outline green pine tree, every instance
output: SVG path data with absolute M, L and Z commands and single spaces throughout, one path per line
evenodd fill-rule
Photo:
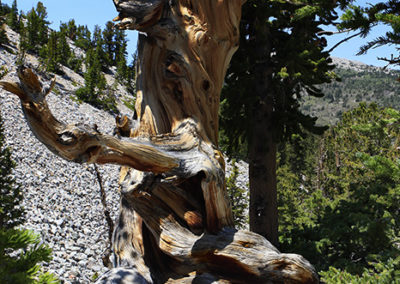
M 12 176 L 12 172 L 15 167 L 14 163 L 11 159 L 11 152 L 4 144 L 5 141 L 3 131 L 3 123 L 0 116 L 0 193 L 0 227 L 6 229 L 13 228 L 23 223 L 24 219 L 23 215 L 24 211 L 20 204 L 21 204 L 23 198 L 20 186 L 16 184 L 15 180 Z
M 130 71 L 127 65 L 126 54 L 126 50 L 125 52 L 126 47 L 125 45 L 125 48 L 121 48 L 117 57 L 117 61 L 116 63 L 117 69 L 117 73 L 116 75 L 118 80 L 123 83 L 126 83 L 129 78 L 129 71 Z
M 37 4 L 36 9 L 36 13 L 38 18 L 38 22 L 37 27 L 38 28 L 37 32 L 38 36 L 38 43 L 39 45 L 43 45 L 47 43 L 48 38 L 49 22 L 45 19 L 47 19 L 47 12 L 46 8 L 40 0 Z
M 85 61 L 86 71 L 84 75 L 85 82 L 85 86 L 77 90 L 76 93 L 77 98 L 94 106 L 103 109 L 113 112 L 117 112 L 114 95 L 111 89 L 107 88 L 106 80 L 102 72 L 102 66 L 101 59 L 103 52 L 102 45 L 98 44 L 94 49 L 90 49 L 87 51 Z
M 77 36 L 77 27 L 74 19 L 72 19 L 68 22 L 67 29 L 67 35 L 71 40 L 75 41 Z
M 0 16 L 6 15 L 5 14 L 5 8 L 3 4 L 2 4 L 0 0 Z
M 4 146 L 4 138 L 2 121 L 0 116 L 0 214 L 0 283 L 13 283 L 17 284 L 36 283 L 58 283 L 58 280 L 51 273 L 44 273 L 39 263 L 44 261 L 46 262 L 50 261 L 51 250 L 48 246 L 41 244 L 39 236 L 28 230 L 20 229 L 17 227 L 23 223 L 23 209 L 21 205 L 22 198 L 21 189 L 12 177 L 12 171 L 15 165 L 11 159 L 11 154 L 9 149 Z
M 14 0 L 10 11 L 8 15 L 7 16 L 7 23 L 10 27 L 12 29 L 17 32 L 19 31 L 20 25 L 18 19 L 18 13 L 17 0 Z
M 361 275 L 367 269 L 372 269 L 390 261 L 399 270 L 399 249 L 396 243 L 400 237 L 400 165 L 400 112 L 393 109 L 383 109 L 374 104 L 368 106 L 363 103 L 357 109 L 344 113 L 341 122 L 326 133 L 320 143 L 319 150 L 315 152 L 316 164 L 312 167 L 315 171 L 314 183 L 305 185 L 304 191 L 293 190 L 283 193 L 287 197 L 281 205 L 285 207 L 284 216 L 289 220 L 281 226 L 282 249 L 300 253 L 313 263 L 319 270 L 327 270 L 331 267 L 336 267 L 327 273 L 327 277 L 341 276 L 335 269 L 341 269 L 347 273 Z M 288 173 L 281 183 L 288 182 Z M 293 189 L 300 184 L 295 182 Z
M 46 19 L 47 15 L 46 9 L 41 2 L 38 2 L 36 9 L 32 8 L 32 10 L 27 13 L 26 18 L 26 35 L 24 41 L 24 46 L 25 50 L 30 52 L 39 53 L 40 49 L 47 43 L 48 39 L 48 32 L 49 28 L 48 27 L 49 23 Z
M 67 41 L 67 36 L 65 32 L 60 31 L 59 33 L 58 31 L 57 52 L 57 63 L 61 64 L 62 65 L 70 67 L 69 65 L 69 61 L 72 55 L 72 53 L 69 45 Z
M 104 49 L 106 60 L 107 65 L 110 66 L 116 65 L 116 59 L 115 54 L 116 52 L 115 47 L 116 43 L 114 42 L 115 32 L 114 24 L 112 22 L 108 21 L 104 30 L 103 33 Z
M 40 53 L 40 57 L 41 57 L 44 64 L 45 64 L 46 70 L 50 72 L 54 72 L 54 73 L 59 71 L 59 67 L 57 55 L 57 46 L 58 36 L 57 32 L 53 31 L 51 31 L 49 36 L 48 43 L 41 48 Z
M 76 20 L 72 19 L 67 23 L 61 23 L 60 26 L 60 32 L 61 32 L 65 33 L 67 37 L 73 41 L 75 41 L 77 38 L 78 27 L 76 26 L 75 21 Z
M 278 223 L 276 173 L 276 164 L 278 144 L 304 129 L 321 134 L 324 129 L 315 125 L 316 118 L 302 114 L 299 108 L 301 98 L 305 96 L 322 97 L 322 93 L 318 88 L 319 84 L 331 82 L 333 65 L 328 52 L 324 51 L 326 41 L 322 34 L 324 25 L 332 24 L 338 17 L 335 9 L 350 1 L 286 1 L 274 0 L 270 1 L 248 0 L 242 8 L 242 14 L 239 49 L 234 55 L 225 81 L 226 85 L 223 91 L 221 107 L 221 127 L 229 142 L 225 147 L 230 152 L 240 151 L 243 146 L 247 146 L 246 157 L 249 162 L 250 200 L 250 229 L 264 236 L 275 245 L 278 245 Z
M 91 33 L 87 26 L 83 26 L 79 25 L 77 28 L 75 44 L 77 47 L 81 48 L 86 51 L 91 47 Z
M 107 57 L 106 53 L 104 49 L 104 43 L 103 34 L 101 29 L 97 24 L 94 28 L 93 36 L 92 38 L 91 45 L 95 52 L 96 64 L 98 63 L 101 68 L 101 70 L 106 71 L 108 65 L 107 64 Z
M 400 44 L 400 5 L 399 1 L 393 0 L 384 2 L 380 2 L 373 4 L 367 3 L 369 4 L 363 7 L 359 5 L 351 5 L 341 17 L 342 22 L 337 27 L 341 30 L 358 32 L 353 35 L 359 35 L 364 38 L 379 24 L 389 27 L 389 30 L 383 34 L 380 34 L 375 38 L 362 45 L 357 55 L 365 54 L 372 49 L 387 45 L 394 45 L 398 47 Z M 387 63 L 387 65 L 400 65 L 400 52 L 396 55 L 384 55 L 378 58 L 379 59 Z
M 236 163 L 236 160 L 232 159 L 232 171 L 230 176 L 226 180 L 226 186 L 232 209 L 234 220 L 235 226 L 240 229 L 244 228 L 248 222 L 248 217 L 247 213 L 248 209 L 248 194 L 245 188 L 241 188 L 237 185 L 237 181 L 239 174 L 239 170 Z
M 0 46 L 4 46 L 9 43 L 9 41 L 5 28 L 5 22 L 3 18 L 0 18 Z

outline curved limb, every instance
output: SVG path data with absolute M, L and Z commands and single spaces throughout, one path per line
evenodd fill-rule
M 192 119 L 187 119 L 181 122 L 174 133 L 153 136 L 146 138 L 118 138 L 98 132 L 96 128 L 85 125 L 74 124 L 68 125 L 58 121 L 52 114 L 45 99 L 46 95 L 50 92 L 55 82 L 42 83 L 32 70 L 21 66 L 18 70 L 19 83 L 0 82 L 4 89 L 17 95 L 21 100 L 22 107 L 27 121 L 34 135 L 54 153 L 67 160 L 82 163 L 111 163 L 130 167 L 142 172 L 152 172 L 151 177 L 162 173 L 162 178 L 178 183 L 182 180 L 196 175 L 201 172 L 204 176 L 201 182 L 201 188 L 203 192 L 206 205 L 206 219 L 208 230 L 216 232 L 223 227 L 233 225 L 231 212 L 224 193 L 224 171 L 217 158 L 220 153 L 207 143 L 204 143 L 198 135 L 197 123 Z M 143 187 L 143 176 L 133 182 L 129 179 L 129 184 L 125 188 L 125 192 L 134 188 Z M 186 218 L 190 224 L 190 219 L 196 219 L 196 213 L 191 214 L 186 212 L 181 212 Z
M 54 85 L 54 80 L 49 84 L 42 84 L 32 70 L 21 66 L 18 70 L 19 83 L 0 82 L 4 89 L 17 95 L 21 100 L 23 110 L 28 123 L 34 135 L 54 153 L 67 160 L 81 163 L 85 162 L 90 163 L 111 163 L 128 166 L 143 171 L 151 171 L 155 173 L 163 173 L 171 171 L 178 168 L 181 162 L 178 158 L 174 157 L 169 153 L 164 141 L 160 139 L 157 141 L 159 145 L 145 141 L 141 141 L 133 139 L 119 139 L 109 135 L 101 134 L 96 128 L 85 125 L 67 125 L 57 120 L 52 114 L 45 99 L 46 96 L 51 90 Z

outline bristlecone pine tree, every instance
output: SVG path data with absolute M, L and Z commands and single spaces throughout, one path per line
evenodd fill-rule
M 116 18 L 120 29 L 135 29 L 141 31 L 138 44 L 137 121 L 133 124 L 125 117 L 116 120 L 121 134 L 130 137 L 115 137 L 103 134 L 83 124 L 67 125 L 55 119 L 49 109 L 45 98 L 55 84 L 40 82 L 32 70 L 22 67 L 18 69 L 19 82 L 1 82 L 2 87 L 20 97 L 28 123 L 38 139 L 56 154 L 68 160 L 81 163 L 115 163 L 123 166 L 120 178 L 121 203 L 119 220 L 115 229 L 113 238 L 114 268 L 98 281 L 114 280 L 117 284 L 127 280 L 134 283 L 318 283 L 318 277 L 312 265 L 301 256 L 293 254 L 282 254 L 263 237 L 252 232 L 235 230 L 224 181 L 224 158 L 218 147 L 218 118 L 219 98 L 227 67 L 233 54 L 238 46 L 242 0 L 177 0 L 173 1 L 155 0 L 113 0 L 120 15 Z

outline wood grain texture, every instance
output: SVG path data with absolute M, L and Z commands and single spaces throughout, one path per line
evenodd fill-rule
M 43 82 L 29 69 L 21 67 L 18 72 L 19 82 L 0 82 L 5 89 L 19 96 L 27 121 L 36 137 L 54 153 L 70 161 L 82 163 L 114 163 L 122 166 L 120 177 L 121 204 L 119 217 L 113 236 L 114 269 L 100 279 L 98 283 L 318 283 L 318 277 L 312 265 L 299 255 L 282 254 L 265 239 L 257 234 L 234 230 L 232 214 L 225 187 L 225 164 L 223 155 L 218 148 L 218 114 L 220 94 L 227 68 L 231 58 L 238 46 L 241 7 L 244 1 L 238 0 L 113 0 L 119 15 L 116 19 L 118 28 L 139 30 L 137 86 L 137 121 L 130 121 L 125 117 L 116 118 L 117 137 L 99 133 L 95 127 L 80 124 L 68 125 L 56 120 L 48 108 L 45 98 L 55 82 Z

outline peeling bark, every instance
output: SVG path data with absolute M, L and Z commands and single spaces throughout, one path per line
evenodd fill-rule
M 70 161 L 82 163 L 114 163 L 122 166 L 120 181 L 121 200 L 120 215 L 113 234 L 114 269 L 100 279 L 99 283 L 173 283 L 318 283 L 318 278 L 312 265 L 299 255 L 282 254 L 264 238 L 257 234 L 233 229 L 232 214 L 226 192 L 224 179 L 225 167 L 223 154 L 218 150 L 218 113 L 220 93 L 229 62 L 238 45 L 240 13 L 243 0 L 113 0 L 120 15 L 116 19 L 120 28 L 140 30 L 136 109 L 138 116 L 136 123 L 131 123 L 126 117 L 117 119 L 118 138 L 100 133 L 93 127 L 78 124 L 67 125 L 55 119 L 48 108 L 45 98 L 55 83 L 42 83 L 31 70 L 21 67 L 18 72 L 20 82 L 14 83 L 1 82 L 5 89 L 19 96 L 29 126 L 38 139 L 54 153 Z

